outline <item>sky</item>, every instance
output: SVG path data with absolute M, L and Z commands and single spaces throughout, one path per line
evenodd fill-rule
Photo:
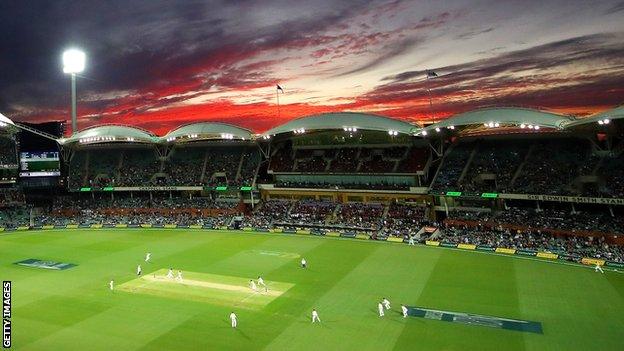
M 0 1 L 0 112 L 17 122 L 38 122 L 70 119 L 70 80 L 62 71 L 61 52 L 72 47 L 83 49 L 87 55 L 86 70 L 77 78 L 79 129 L 99 124 L 114 123 L 141 127 L 161 135 L 180 125 L 203 121 L 232 123 L 260 133 L 294 118 L 325 112 L 350 111 L 373 113 L 418 123 L 441 119 L 461 112 L 485 106 L 513 106 L 536 107 L 580 117 L 624 104 L 624 1 L 553 1 L 549 0 L 493 1 L 310 0 L 302 1 L 236 0 L 216 1 L 172 0 L 46 1 Z M 438 78 L 426 79 L 426 70 L 436 71 Z M 278 94 L 277 83 L 283 88 Z

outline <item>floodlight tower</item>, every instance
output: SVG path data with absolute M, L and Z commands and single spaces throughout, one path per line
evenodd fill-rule
M 85 67 L 86 55 L 83 51 L 76 49 L 68 49 L 62 54 L 63 68 L 63 72 L 71 75 L 71 100 L 72 134 L 76 134 L 77 130 L 76 100 L 76 74 L 82 72 Z

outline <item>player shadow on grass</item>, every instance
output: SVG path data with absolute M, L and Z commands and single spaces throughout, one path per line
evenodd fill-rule
M 336 322 L 338 322 L 338 320 L 327 320 L 323 319 L 322 322 L 310 323 L 312 322 L 308 319 L 306 320 L 299 320 L 295 323 L 304 324 L 308 324 L 317 325 L 317 324 L 324 328 L 329 329 L 333 329 L 332 327 L 327 324 L 330 324 Z
M 384 310 L 384 317 L 380 317 L 379 315 L 379 311 L 375 308 L 370 308 L 369 311 L 373 314 L 382 319 L 388 319 L 392 321 L 398 322 L 404 319 L 402 315 L 402 314 L 397 311 L 388 310 Z
M 227 320 L 224 319 L 224 324 L 228 325 L 228 327 L 223 327 L 223 329 L 234 329 L 235 332 L 239 334 L 243 337 L 248 340 L 251 340 L 251 338 L 243 331 L 238 327 L 234 328 L 231 327 L 231 322 L 229 319 Z

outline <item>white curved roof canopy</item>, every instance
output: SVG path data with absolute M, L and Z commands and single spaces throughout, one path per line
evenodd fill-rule
M 213 139 L 235 139 L 250 140 L 253 134 L 248 130 L 231 124 L 212 122 L 200 122 L 198 123 L 193 123 L 178 127 L 172 130 L 162 137 L 160 139 L 169 142 L 176 140 L 181 141 L 208 140 Z
M 530 125 L 548 128 L 561 129 L 572 120 L 570 117 L 549 112 L 534 109 L 505 107 L 507 108 L 487 108 L 479 109 L 458 114 L 428 126 L 424 130 L 429 131 L 437 128 L 441 128 L 476 125 L 482 125 L 492 123 L 498 123 L 502 126 L 511 126 Z
M 2 124 L 10 125 L 14 125 L 13 121 L 11 120 L 7 117 L 0 113 L 0 126 L 2 126 Z
M 108 143 L 117 142 L 152 143 L 158 141 L 158 137 L 147 131 L 135 127 L 119 125 L 105 125 L 103 126 L 98 126 L 82 130 L 68 138 L 59 141 L 62 143 L 67 144 L 77 143 L 84 144 Z
M 292 120 L 284 124 L 280 125 L 265 132 L 262 136 L 268 136 L 293 132 L 302 129 L 306 131 L 319 130 L 333 130 L 354 127 L 360 130 L 381 131 L 385 132 L 394 131 L 404 134 L 415 134 L 421 129 L 419 126 L 403 121 L 387 117 L 372 114 L 349 112 L 341 112 L 339 113 L 327 113 L 308 116 Z
M 566 124 L 565 128 L 572 128 L 585 125 L 592 124 L 598 124 L 599 121 L 603 121 L 606 119 L 611 120 L 624 119 L 624 105 L 621 105 L 612 109 L 595 114 L 589 117 L 577 119 Z

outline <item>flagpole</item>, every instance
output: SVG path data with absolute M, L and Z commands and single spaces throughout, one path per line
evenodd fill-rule
M 278 116 L 278 120 L 279 120 L 281 116 L 280 115 L 280 110 L 279 93 L 279 88 L 276 87 L 276 94 L 277 104 Z
M 432 102 L 432 98 L 431 89 L 429 81 L 430 80 L 429 75 L 428 73 L 427 76 L 427 82 L 429 99 L 430 107 L 430 111 L 432 122 L 433 123 L 435 123 L 435 116 L 433 110 Z

